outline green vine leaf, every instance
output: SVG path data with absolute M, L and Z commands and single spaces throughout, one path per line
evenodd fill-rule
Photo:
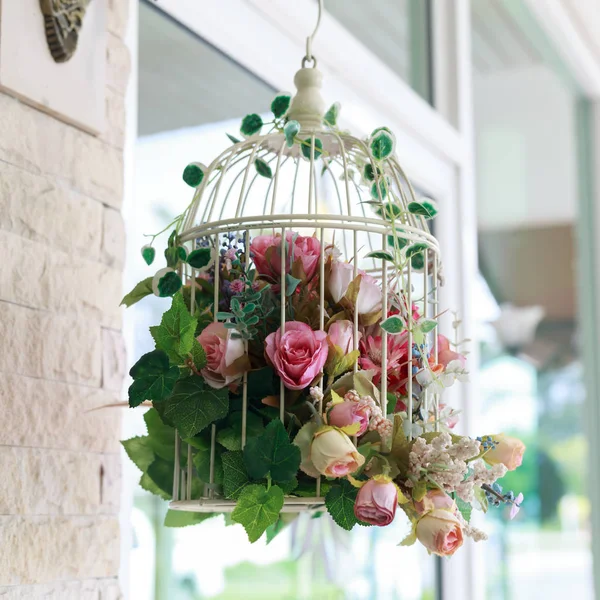
M 433 201 L 429 200 L 430 201 L 423 201 L 419 202 L 415 201 L 409 203 L 407 207 L 409 212 L 418 216 L 422 216 L 427 219 L 432 219 L 436 216 L 438 212 L 437 205 Z
M 376 175 L 381 176 L 382 172 L 379 167 L 374 167 L 370 162 L 365 165 L 363 171 L 363 177 L 365 181 L 375 181 Z
M 145 473 L 156 457 L 154 452 L 149 443 L 149 436 L 139 436 L 122 441 L 121 443 L 131 461 L 143 472 Z
M 393 202 L 388 202 L 376 208 L 376 213 L 381 217 L 389 221 L 393 221 L 398 218 L 402 215 L 402 208 L 398 205 Z
M 367 258 L 372 258 L 384 260 L 391 262 L 395 261 L 393 257 L 389 252 L 385 251 L 374 251 L 369 253 L 364 257 Z
M 133 290 L 124 296 L 120 304 L 129 307 L 133 305 L 145 297 L 153 294 L 152 281 L 153 283 L 153 277 L 148 277 L 136 285 Z
M 373 199 L 378 200 L 385 200 L 387 196 L 388 192 L 388 182 L 383 178 L 377 182 L 373 182 L 370 189 L 370 194 Z
M 158 271 L 154 276 L 152 280 L 152 289 L 154 294 L 160 297 L 167 297 L 172 296 L 178 292 L 182 286 L 182 281 L 179 275 L 173 268 L 168 267 Z M 172 250 L 177 251 L 176 248 Z
M 223 481 L 223 487 L 224 495 L 230 499 L 237 500 L 244 489 L 250 482 L 250 480 L 245 468 L 243 456 L 243 452 L 239 451 L 231 451 L 222 453 L 222 463 L 224 476 Z
M 167 402 L 164 411 L 165 418 L 173 423 L 183 438 L 191 438 L 203 430 L 212 423 L 227 416 L 229 408 L 229 392 L 227 388 L 215 389 L 206 385 L 201 377 L 192 376 L 177 382 L 170 398 Z
M 392 155 L 395 149 L 395 138 L 392 132 L 387 128 L 378 128 L 372 134 L 369 143 L 371 153 L 374 159 L 378 160 L 382 160 Z
M 159 326 L 150 327 L 151 334 L 156 344 L 156 348 L 166 353 L 173 364 L 181 365 L 184 361 L 186 356 L 192 349 L 197 320 L 191 316 L 186 306 L 181 293 L 177 293 L 173 298 L 172 304 L 169 310 L 164 313 Z
M 287 147 L 292 147 L 294 143 L 296 135 L 300 132 L 301 127 L 299 122 L 295 120 L 289 120 L 284 127 L 284 133 Z
M 197 188 L 202 182 L 204 178 L 206 167 L 201 163 L 194 162 L 187 165 L 184 170 L 182 177 L 185 183 L 191 187 Z
M 419 323 L 420 328 L 423 333 L 428 333 L 430 332 L 437 327 L 437 322 L 434 320 L 430 319 L 426 319 Z
M 304 157 L 310 160 L 311 156 L 311 151 L 314 152 L 314 160 L 317 160 L 321 156 L 323 147 L 322 141 L 318 138 L 314 138 L 314 151 L 312 150 L 312 138 L 306 138 L 301 146 L 301 150 Z
M 148 433 L 148 444 L 155 454 L 161 458 L 168 461 L 173 461 L 175 454 L 175 429 L 164 423 L 161 418 L 156 408 L 152 408 L 144 414 L 144 419 Z
M 324 123 L 330 127 L 336 127 L 338 118 L 341 107 L 339 102 L 335 102 L 326 112 L 323 119 Z
M 326 507 L 335 523 L 346 530 L 351 530 L 357 522 L 354 512 L 354 506 L 358 490 L 351 485 L 347 480 L 342 480 L 339 484 L 331 487 L 325 498 Z
M 423 253 L 428 247 L 427 243 L 421 242 L 413 244 L 406 249 L 406 255 L 408 259 L 416 255 Z
M 239 143 L 242 140 L 240 140 L 236 137 L 228 133 L 226 133 L 227 136 L 232 143 L 235 144 Z
M 272 486 L 267 490 L 264 486 L 253 484 L 247 486 L 243 491 L 238 500 L 236 507 L 232 513 L 232 520 L 243 525 L 248 535 L 250 542 L 254 542 L 258 540 L 269 526 L 275 523 L 278 519 L 284 503 L 284 495 L 282 490 L 277 486 Z
M 266 178 L 272 178 L 272 172 L 271 168 L 268 163 L 262 159 L 258 158 L 254 162 L 257 173 Z
M 141 252 L 143 258 L 147 265 L 151 265 L 154 260 L 156 252 L 154 248 L 150 245 L 146 245 L 142 247 Z
M 157 457 L 148 468 L 142 477 L 140 484 L 143 488 L 150 492 L 160 496 L 165 499 L 171 499 L 172 495 L 173 477 L 173 463 Z M 141 484 L 143 480 L 145 483 Z
M 205 267 L 211 262 L 212 258 L 212 252 L 211 248 L 199 248 L 191 252 L 187 258 L 187 262 L 195 269 L 200 269 Z
M 391 316 L 384 320 L 380 325 L 383 330 L 393 335 L 401 333 L 405 328 L 404 323 L 400 317 L 396 316 Z
M 263 121 L 259 114 L 249 114 L 244 117 L 241 124 L 240 130 L 243 136 L 249 137 L 260 132 L 263 126 Z
M 408 244 L 408 240 L 399 236 L 388 235 L 388 244 L 394 247 L 399 250 L 407 246 Z
M 179 370 L 177 366 L 170 367 L 169 358 L 166 353 L 161 350 L 155 350 L 143 355 L 132 367 L 129 374 L 134 380 L 128 390 L 129 404 L 132 408 L 138 406 L 146 400 L 160 402 L 170 395 L 179 376 Z
M 291 94 L 287 93 L 281 93 L 276 96 L 273 100 L 270 107 L 273 114 L 276 119 L 284 117 L 287 113 L 290 107 L 291 103 Z

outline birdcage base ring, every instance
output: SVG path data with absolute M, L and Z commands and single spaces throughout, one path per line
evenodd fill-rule
M 203 513 L 228 513 L 233 511 L 236 506 L 236 501 L 219 498 L 201 498 L 198 500 L 191 500 L 171 501 L 168 507 L 172 510 Z M 325 497 L 290 497 L 285 499 L 284 505 L 281 511 L 283 513 L 292 513 L 316 511 L 323 509 L 325 505 Z

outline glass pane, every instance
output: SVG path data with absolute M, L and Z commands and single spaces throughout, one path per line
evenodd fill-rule
M 387 0 L 380 2 L 349 2 L 345 0 L 328 0 L 325 4 L 327 10 L 354 36 L 429 103 L 433 105 L 433 92 L 431 83 L 430 14 L 430 0 Z
M 397 522 L 385 529 L 357 527 L 351 534 L 339 528 L 326 516 L 316 520 L 305 514 L 287 526 L 269 545 L 264 538 L 251 546 L 243 529 L 218 516 L 182 530 L 163 527 L 166 503 L 138 488 L 139 471 L 127 468 L 135 494 L 132 520 L 134 544 L 130 556 L 129 596 L 136 600 L 260 599 L 301 598 L 368 600 L 375 598 L 411 600 L 434 600 L 436 563 L 419 544 L 407 549 L 396 546 L 407 534 L 408 524 L 400 510 Z M 129 248 L 126 282 L 128 289 L 165 265 L 162 256 L 158 256 L 150 269 L 139 256 L 144 234 L 155 234 L 191 202 L 190 188 L 181 180 L 182 167 L 193 160 L 208 163 L 231 143 L 225 133 L 238 135 L 240 119 L 247 113 L 267 111 L 275 91 L 148 3 L 139 4 L 139 136 L 136 147 L 134 216 L 126 220 Z M 129 355 L 131 362 L 155 347 L 147 328 L 159 322 L 166 302 L 151 296 L 125 312 L 125 329 L 130 332 Z M 140 410 L 126 412 L 127 438 L 146 433 Z
M 593 598 L 590 541 L 590 503 L 586 492 L 587 454 L 584 405 L 585 400 L 576 278 L 577 261 L 575 229 L 582 169 L 577 156 L 577 119 L 578 93 L 567 80 L 526 16 L 510 10 L 508 4 L 484 0 L 472 3 L 474 81 L 477 157 L 480 271 L 478 317 L 481 336 L 481 421 L 478 428 L 490 433 L 503 432 L 520 437 L 528 446 L 522 467 L 500 481 L 505 491 L 523 492 L 525 498 L 521 512 L 512 523 L 502 509 L 491 507 L 490 541 L 480 547 L 487 577 L 487 599 L 496 600 L 569 597 L 589 600 Z

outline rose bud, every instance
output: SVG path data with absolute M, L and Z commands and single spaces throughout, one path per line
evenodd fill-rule
M 459 520 L 453 513 L 448 510 L 442 509 L 435 509 L 423 516 L 418 522 L 416 528 L 417 539 L 422 543 L 429 552 L 441 556 L 451 556 L 463 543 L 463 534 L 461 524 Z
M 329 477 L 344 477 L 354 472 L 364 464 L 365 458 L 357 450 L 347 435 L 341 431 L 332 427 L 324 427 L 315 433 L 310 448 L 310 460 L 318 472 Z
M 341 349 L 346 354 L 350 353 L 354 348 L 354 324 L 348 320 L 338 320 L 331 324 L 328 331 L 328 334 L 330 342 Z M 360 331 L 357 335 L 357 344 L 361 337 Z
M 355 435 L 362 435 L 367 431 L 369 424 L 371 412 L 367 405 L 362 405 L 357 402 L 351 401 L 345 401 L 334 405 L 328 413 L 328 423 L 333 426 L 340 428 L 347 427 L 357 423 L 359 424 L 359 428 Z
M 521 440 L 507 436 L 503 434 L 489 436 L 497 443 L 494 448 L 489 450 L 483 455 L 483 459 L 490 465 L 503 464 L 509 471 L 513 471 L 522 464 L 523 456 L 526 448 L 524 444 Z
M 422 500 L 414 503 L 415 509 L 421 516 L 436 509 L 444 509 L 454 513 L 456 509 L 456 505 L 454 500 L 442 490 L 437 489 L 433 490 L 429 490 Z
M 396 486 L 389 477 L 382 475 L 376 475 L 364 484 L 360 489 L 356 498 L 354 506 L 354 512 L 357 519 L 370 524 L 378 526 L 385 526 L 389 524 L 393 521 L 398 503 L 398 490 Z

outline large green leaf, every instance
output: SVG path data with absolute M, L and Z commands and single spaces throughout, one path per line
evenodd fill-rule
M 227 388 L 215 389 L 206 385 L 200 376 L 191 376 L 178 382 L 175 386 L 174 390 L 165 407 L 164 414 L 166 419 L 178 429 L 182 437 L 187 438 L 194 436 L 216 420 L 223 418 L 227 415 L 229 407 L 229 393 Z
M 133 290 L 124 296 L 121 302 L 121 305 L 126 305 L 124 306 L 129 307 L 136 303 L 143 298 L 149 295 L 152 295 L 153 293 L 152 285 L 153 277 L 148 277 L 136 285 Z
M 152 408 L 144 414 L 144 418 L 148 432 L 148 444 L 157 456 L 169 461 L 173 461 L 175 454 L 175 429 L 165 424 L 162 420 L 156 409 Z
M 160 325 L 156 326 L 150 327 L 150 331 L 155 341 L 157 349 L 164 351 L 168 356 L 171 362 L 175 364 L 182 364 L 187 354 L 191 351 L 193 343 L 197 320 L 191 316 L 185 304 L 183 297 L 181 293 L 177 293 L 173 298 L 172 304 L 170 309 L 164 313 Z
M 300 448 L 290 442 L 289 437 L 282 422 L 278 420 L 273 420 L 267 426 L 263 434 L 257 437 L 249 439 L 244 449 L 244 460 L 248 474 L 254 479 L 261 479 L 269 473 L 273 480 L 282 482 L 289 481 L 297 474 L 301 459 Z
M 203 513 L 174 510 L 168 510 L 165 516 L 164 522 L 164 526 L 168 527 L 179 528 L 198 524 L 213 517 L 220 513 Z
M 234 412 L 229 415 L 226 422 L 227 426 L 219 431 L 217 435 L 217 441 L 226 448 L 231 451 L 242 450 L 242 412 Z M 246 416 L 246 439 L 248 440 L 261 434 L 264 429 L 263 425 L 263 421 L 261 417 L 249 411 Z
M 170 499 L 172 494 L 173 484 L 173 462 L 157 457 L 148 468 L 146 473 L 142 477 L 140 484 L 145 489 L 166 499 Z M 152 490 L 152 486 L 144 487 L 142 480 L 147 481 L 149 478 L 156 488 Z
M 226 452 L 222 454 L 222 463 L 224 475 L 223 484 L 224 495 L 228 498 L 237 500 L 244 489 L 250 482 L 244 463 L 242 451 L 233 451 L 231 452 Z
M 143 472 L 145 472 L 155 459 L 155 454 L 149 442 L 149 436 L 138 436 L 121 442 L 127 454 L 134 464 Z
M 197 450 L 194 456 L 193 460 L 197 473 L 201 480 L 208 483 L 210 480 L 210 468 L 211 446 L 210 435 L 201 435 L 193 438 L 194 442 L 193 445 Z M 214 462 L 213 483 L 220 485 L 223 483 L 223 473 L 222 454 L 223 450 L 220 446 L 216 445 L 215 450 Z
M 170 395 L 179 376 L 179 370 L 177 366 L 170 366 L 167 354 L 161 350 L 155 350 L 143 355 L 133 366 L 129 373 L 134 380 L 128 391 L 130 407 L 136 407 L 146 400 L 159 402 Z
M 158 496 L 164 500 L 171 500 L 171 492 L 167 492 L 161 489 L 161 487 L 152 479 L 148 473 L 143 473 L 139 482 L 140 487 L 145 490 L 153 494 Z
M 325 500 L 326 507 L 334 521 L 341 527 L 350 531 L 357 522 L 354 512 L 354 505 L 358 491 L 346 480 L 341 480 L 339 485 L 334 485 L 327 493 Z
M 232 513 L 232 520 L 243 525 L 248 535 L 250 541 L 254 542 L 260 538 L 267 528 L 278 520 L 280 512 L 283 507 L 284 501 L 284 495 L 282 490 L 277 486 L 273 486 L 268 490 L 261 485 L 253 484 L 247 486 L 239 497 L 236 507 Z

